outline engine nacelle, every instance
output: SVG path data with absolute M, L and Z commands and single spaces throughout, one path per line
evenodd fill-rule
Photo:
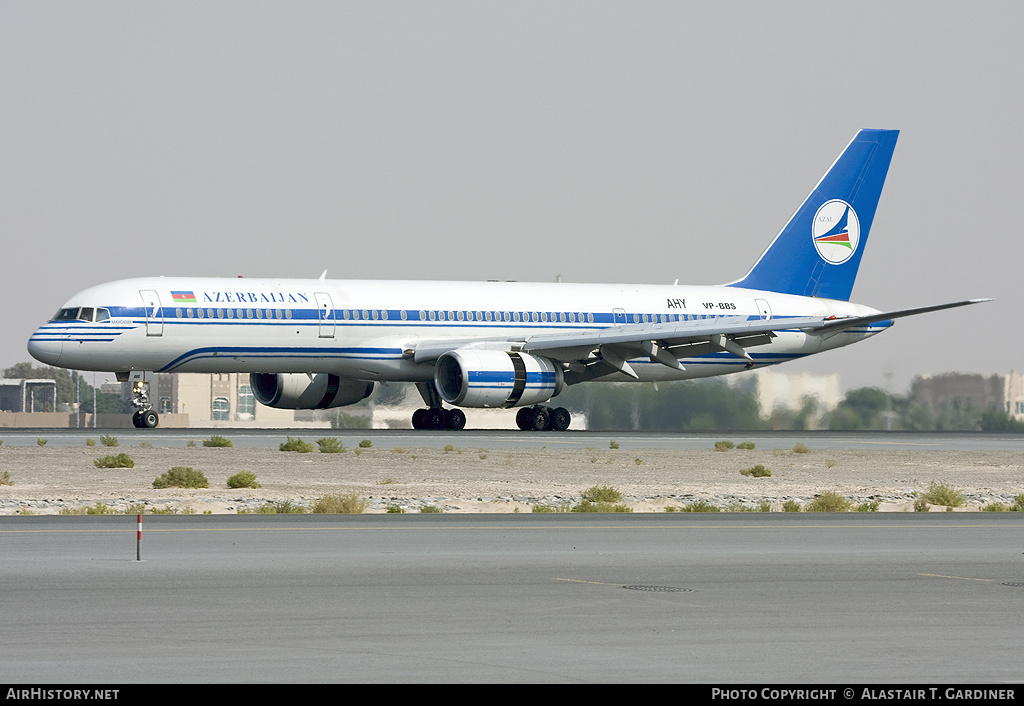
M 468 407 L 506 407 L 525 406 L 544 402 L 559 393 L 563 386 L 563 374 L 560 367 L 548 359 L 522 353 L 490 350 L 458 349 L 444 354 L 437 361 L 434 375 L 435 387 L 444 401 L 454 405 Z
M 343 379 L 334 374 L 320 373 L 311 375 L 290 373 L 284 374 L 250 373 L 250 382 L 254 396 L 260 403 L 270 407 L 285 409 L 324 409 L 338 407 L 356 403 L 370 395 L 374 388 L 374 383 Z

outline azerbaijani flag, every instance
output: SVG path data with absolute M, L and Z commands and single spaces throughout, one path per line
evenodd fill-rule
M 176 304 L 196 304 L 197 301 L 194 295 L 193 291 L 172 291 L 171 292 L 173 302 Z

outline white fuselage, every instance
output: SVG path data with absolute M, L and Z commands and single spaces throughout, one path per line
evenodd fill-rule
M 731 318 L 740 321 L 784 317 L 840 317 L 872 315 L 876 310 L 848 302 L 720 286 L 684 286 L 551 283 L 182 278 L 160 277 L 117 281 L 87 289 L 72 297 L 61 310 L 79 309 L 79 318 L 58 317 L 40 327 L 29 340 L 29 352 L 41 361 L 71 369 L 105 371 L 312 373 L 329 372 L 351 380 L 431 381 L 434 365 L 416 361 L 412 351 L 420 344 L 443 345 L 448 339 L 460 346 L 512 347 L 534 335 L 600 329 L 627 324 Z M 857 342 L 891 325 L 884 322 L 835 333 L 810 335 L 798 330 L 780 330 L 769 343 L 748 349 L 756 366 L 775 364 Z M 629 361 L 641 381 L 656 381 L 721 375 L 750 367 L 748 361 L 723 351 L 681 360 L 683 371 L 641 357 Z M 626 375 L 613 374 L 601 380 L 630 380 Z

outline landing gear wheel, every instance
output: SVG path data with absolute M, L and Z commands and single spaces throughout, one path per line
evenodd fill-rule
M 142 423 L 140 419 L 142 413 L 139 411 L 135 411 L 132 416 L 132 423 L 135 428 L 142 428 Z
M 457 431 L 461 430 L 465 427 L 466 421 L 465 413 L 459 409 L 444 410 L 444 425 L 446 429 Z
M 536 431 L 540 431 L 549 430 L 551 423 L 551 418 L 550 409 L 543 407 L 538 407 L 533 412 L 533 423 L 531 428 Z
M 524 431 L 533 430 L 533 420 L 534 412 L 533 408 L 524 407 L 517 412 L 516 419 L 516 423 L 519 429 Z
M 421 408 L 416 410 L 415 410 L 412 416 L 412 424 L 414 429 L 420 430 L 425 428 L 424 422 L 424 418 L 427 411 L 426 409 Z
M 439 408 L 431 408 L 424 410 L 425 413 L 423 418 L 424 428 L 432 430 L 440 430 L 444 428 L 445 424 L 445 414 L 443 409 Z
M 157 427 L 159 422 L 158 414 L 152 410 L 147 410 L 139 413 L 140 427 L 152 429 Z
M 551 414 L 551 429 L 557 431 L 564 431 L 569 428 L 571 421 L 571 414 L 567 409 L 559 407 L 553 410 Z

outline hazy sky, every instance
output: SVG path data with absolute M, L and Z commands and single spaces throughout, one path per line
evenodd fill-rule
M 778 368 L 842 373 L 844 386 L 886 383 L 901 392 L 916 372 L 971 371 L 989 374 L 1024 368 L 1024 327 L 1020 323 L 1022 149 L 1024 4 L 1017 2 L 339 2 L 45 2 L 0 1 L 0 224 L 4 247 L 2 289 L 10 322 L 0 341 L 0 367 L 27 359 L 28 335 L 76 291 L 101 282 L 138 275 L 274 276 L 352 278 L 500 279 L 715 284 L 742 276 L 860 127 L 902 130 L 852 299 L 880 309 L 904 308 L 974 297 L 997 297 L 994 303 L 907 319 L 870 341 Z

